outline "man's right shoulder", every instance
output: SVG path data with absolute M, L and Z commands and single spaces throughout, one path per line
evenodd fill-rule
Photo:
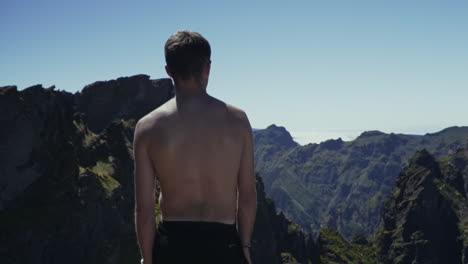
M 164 122 L 173 112 L 172 106 L 173 102 L 170 100 L 165 103 L 159 107 L 150 112 L 138 120 L 136 127 L 138 127 L 141 129 L 146 129 L 150 130 L 159 127 L 164 124 Z
M 155 109 L 144 116 L 138 121 L 141 122 L 152 122 L 161 121 L 166 117 L 170 116 L 174 111 L 174 106 L 175 102 L 173 98 L 171 99 Z
M 241 120 L 242 121 L 248 121 L 247 115 L 246 115 L 245 111 L 237 107 L 230 104 L 226 103 L 226 107 L 231 115 L 237 119 Z

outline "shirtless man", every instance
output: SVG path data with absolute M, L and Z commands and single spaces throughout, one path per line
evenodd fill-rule
M 169 263 L 251 263 L 249 248 L 257 207 L 253 158 L 252 131 L 248 118 L 244 112 L 207 94 L 206 90 L 211 66 L 211 50 L 208 41 L 198 33 L 189 31 L 178 31 L 168 39 L 165 45 L 166 71 L 174 82 L 176 96 L 138 121 L 135 129 L 134 140 L 135 178 L 135 221 L 138 243 L 145 264 L 152 263 L 162 264 Z M 156 181 L 160 181 L 160 191 L 159 201 L 163 219 L 156 230 L 154 210 Z

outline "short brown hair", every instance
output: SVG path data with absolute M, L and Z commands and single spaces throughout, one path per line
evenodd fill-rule
M 166 41 L 165 48 L 165 60 L 170 72 L 176 77 L 184 80 L 188 79 L 192 76 L 196 78 L 199 77 L 205 64 L 210 62 L 211 50 L 209 42 L 199 33 L 186 30 L 182 30 L 175 33 Z

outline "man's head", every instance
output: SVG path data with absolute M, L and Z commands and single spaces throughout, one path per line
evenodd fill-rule
M 211 51 L 210 45 L 206 39 L 199 33 L 186 30 L 178 31 L 169 38 L 165 44 L 165 48 L 166 70 L 171 77 L 175 79 L 186 80 L 193 78 L 197 80 L 200 80 L 204 71 L 208 66 L 208 74 L 209 70 Z

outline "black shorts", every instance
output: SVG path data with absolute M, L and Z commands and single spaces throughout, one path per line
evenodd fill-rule
M 154 264 L 176 264 L 201 263 L 208 264 L 212 263 L 221 264 L 243 264 L 245 261 L 239 236 L 237 232 L 235 224 L 228 224 L 217 222 L 191 221 L 162 221 L 159 225 L 155 235 L 155 239 L 153 253 Z

